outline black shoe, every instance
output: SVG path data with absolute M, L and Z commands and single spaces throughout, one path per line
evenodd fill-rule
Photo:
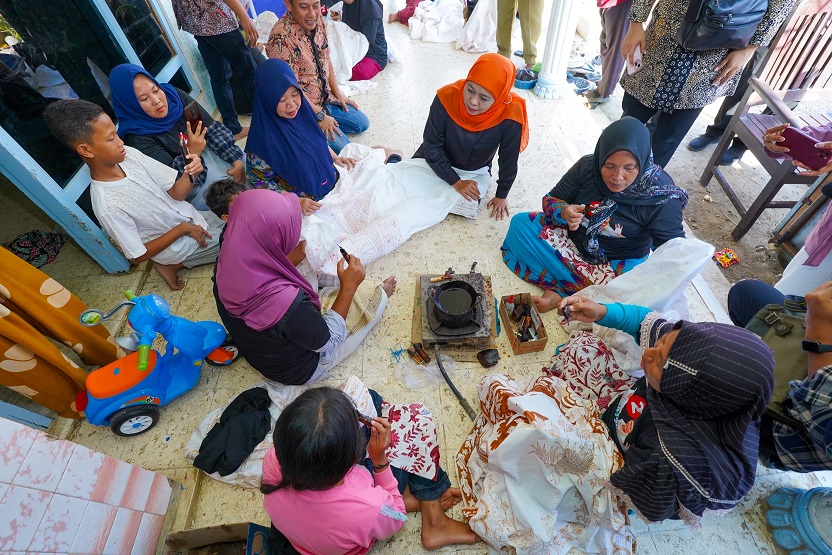
M 694 151 L 700 151 L 712 144 L 718 143 L 722 136 L 710 137 L 704 134 L 697 137 L 690 141 L 688 145 L 689 150 Z
M 726 151 L 721 160 L 719 165 L 730 165 L 734 162 L 741 159 L 744 154 L 746 150 L 734 146 L 730 146 Z
M 524 53 L 523 50 L 517 50 L 513 52 L 514 56 L 522 58 L 524 57 Z

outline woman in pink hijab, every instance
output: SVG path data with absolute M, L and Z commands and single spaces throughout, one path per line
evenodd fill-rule
M 365 278 L 365 270 L 357 256 L 339 263 L 337 269 L 340 287 L 329 309 L 322 313 L 318 292 L 295 266 L 300 240 L 302 213 L 298 197 L 290 192 L 282 194 L 268 190 L 249 190 L 241 192 L 230 187 L 225 195 L 208 193 L 209 204 L 216 214 L 228 221 L 221 240 L 221 250 L 216 268 L 214 294 L 219 314 L 225 327 L 234 338 L 241 353 L 251 365 L 269 379 L 288 385 L 311 384 L 329 377 L 329 370 L 351 354 L 380 318 L 397 283 L 393 276 L 384 281 L 378 305 L 371 320 L 353 333 L 348 332 L 346 321 L 356 292 Z M 222 187 L 223 181 L 211 186 Z

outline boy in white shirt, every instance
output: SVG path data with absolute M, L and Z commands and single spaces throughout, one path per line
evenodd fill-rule
M 117 243 L 126 257 L 136 262 L 152 259 L 156 270 L 173 290 L 183 289 L 184 281 L 176 274 L 181 268 L 216 262 L 219 251 L 219 238 L 224 222 L 209 212 L 200 212 L 184 200 L 193 186 L 191 178 L 204 170 L 199 156 L 189 155 L 190 162 L 185 166 L 185 173 L 177 180 L 177 171 L 124 144 L 118 136 L 112 120 L 98 105 L 82 100 L 62 100 L 50 104 L 44 112 L 44 119 L 55 137 L 78 154 L 89 167 L 91 179 L 91 196 L 93 211 L 105 230 Z

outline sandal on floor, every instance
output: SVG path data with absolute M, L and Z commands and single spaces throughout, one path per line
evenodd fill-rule
M 593 104 L 601 104 L 610 102 L 610 97 L 601 97 L 596 90 L 592 90 L 587 92 L 583 95 L 588 103 Z

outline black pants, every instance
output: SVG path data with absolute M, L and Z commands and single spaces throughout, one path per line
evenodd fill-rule
M 767 47 L 761 47 L 756 49 L 752 59 L 746 64 L 741 75 L 738 86 L 734 94 L 725 97 L 715 118 L 713 125 L 709 125 L 706 129 L 705 136 L 713 138 L 720 137 L 725 131 L 734 113 L 735 109 L 745 94 L 749 86 L 749 80 L 757 67 L 767 52 Z M 744 150 L 748 149 L 741 140 L 735 136 L 732 142 L 732 146 Z
M 768 304 L 776 304 L 783 305 L 785 296 L 772 286 L 767 283 L 754 279 L 748 279 L 737 282 L 730 288 L 728 296 L 728 308 L 729 316 L 734 324 L 744 328 L 757 312 Z
M 652 148 L 655 163 L 663 167 L 667 165 L 675 151 L 703 108 L 689 109 L 676 109 L 669 113 L 645 106 L 626 91 L 622 102 L 623 116 L 631 116 L 646 124 L 654 117 L 655 127 L 652 136 Z
M 243 129 L 237 118 L 237 114 L 234 104 L 234 98 L 226 70 L 228 65 L 241 82 L 249 101 L 253 104 L 254 98 L 254 77 L 255 65 L 252 55 L 239 30 L 234 30 L 219 35 L 211 36 L 196 36 L 197 45 L 209 74 L 212 89 L 216 103 L 222 117 L 224 125 L 236 135 Z

